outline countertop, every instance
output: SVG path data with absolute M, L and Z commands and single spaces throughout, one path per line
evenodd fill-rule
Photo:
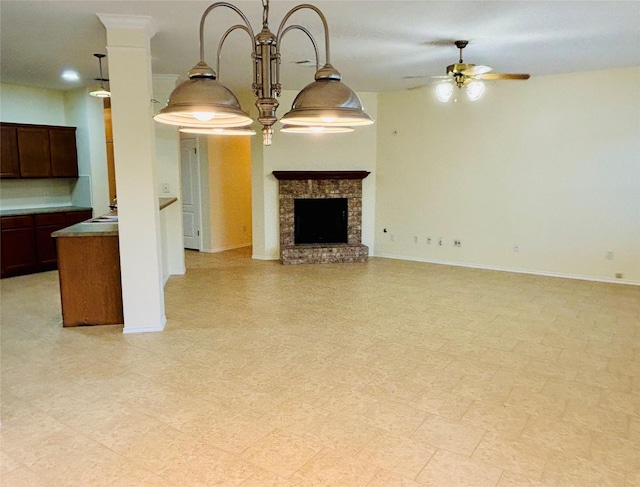
M 77 237 L 100 236 L 118 236 L 118 223 L 108 222 L 106 223 L 102 222 L 96 223 L 82 222 L 57 231 L 52 234 L 53 237 Z M 174 198 L 159 198 L 159 205 L 160 211 L 171 204 L 177 201 L 177 198 L 173 197 Z M 117 215 L 117 213 L 110 213 L 106 215 Z
M 50 213 L 72 212 L 79 211 L 90 211 L 93 209 L 90 207 L 72 206 L 53 206 L 51 207 L 30 208 L 18 209 L 6 209 L 0 210 L 0 216 L 19 216 L 39 214 Z

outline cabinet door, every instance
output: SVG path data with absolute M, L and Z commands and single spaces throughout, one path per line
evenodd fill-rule
M 1 139 L 0 143 L 1 157 L 0 178 L 16 178 L 20 177 L 19 159 L 17 137 L 17 131 L 16 127 L 3 125 L 1 127 Z
M 65 213 L 65 226 L 70 226 L 87 220 L 92 218 L 92 210 L 84 210 L 80 211 L 70 212 Z
M 57 127 L 49 129 L 50 148 L 51 156 L 51 175 L 54 177 L 78 177 L 78 169 L 75 127 Z
M 35 232 L 32 216 L 21 216 L 19 217 L 6 217 L 0 219 L 1 237 L 1 277 L 9 277 L 34 272 L 37 268 L 37 262 Z
M 28 127 L 24 126 L 17 128 L 19 159 L 20 157 L 20 173 L 21 177 L 51 177 L 51 164 L 49 134 L 49 129 L 46 127 Z
M 67 226 L 64 213 L 54 213 L 52 214 L 43 214 L 35 215 L 35 227 L 36 239 L 37 257 L 39 270 L 55 269 L 57 266 L 57 257 L 56 240 L 50 234 Z

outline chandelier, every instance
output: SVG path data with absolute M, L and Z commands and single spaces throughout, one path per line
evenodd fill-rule
M 217 80 L 217 73 L 205 62 L 204 43 L 204 26 L 207 15 L 218 7 L 230 8 L 240 16 L 242 23 L 231 27 L 224 33 L 218 46 L 217 58 L 219 70 L 220 51 L 229 34 L 238 29 L 245 31 L 253 41 L 253 79 L 252 90 L 257 99 L 255 103 L 258 110 L 257 120 L 262 125 L 263 145 L 271 145 L 274 124 L 278 121 L 276 113 L 279 104 L 276 98 L 281 95 L 280 72 L 281 55 L 279 46 L 285 34 L 292 30 L 302 31 L 310 40 L 315 50 L 316 60 L 315 81 L 303 88 L 296 96 L 291 109 L 280 120 L 283 125 L 283 131 L 292 133 L 349 132 L 355 127 L 374 123 L 370 116 L 366 114 L 356 93 L 341 82 L 341 74 L 331 65 L 327 19 L 318 8 L 309 4 L 301 4 L 292 8 L 284 17 L 275 35 L 269 29 L 269 0 L 263 0 L 262 29 L 256 36 L 248 19 L 240 9 L 227 2 L 217 2 L 209 6 L 201 16 L 199 36 L 200 60 L 188 73 L 189 79 L 176 87 L 170 95 L 167 105 L 153 118 L 158 122 L 179 126 L 182 132 L 207 133 L 251 133 L 247 128 L 253 121 L 242 109 L 236 95 Z M 300 9 L 309 9 L 317 13 L 323 23 L 326 63 L 320 68 L 317 43 L 309 30 L 303 26 L 295 24 L 286 26 L 288 19 Z

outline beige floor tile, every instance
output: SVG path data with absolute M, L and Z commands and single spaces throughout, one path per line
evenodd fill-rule
M 263 487 L 418 486 L 447 471 L 452 483 L 475 476 L 480 485 L 517 486 L 635 486 L 640 484 L 640 468 L 635 461 L 640 443 L 640 349 L 635 345 L 640 335 L 640 288 L 374 258 L 364 265 L 281 266 L 278 262 L 251 260 L 249 248 L 214 254 L 187 252 L 187 274 L 170 278 L 165 288 L 167 324 L 163 333 L 123 335 L 121 326 L 62 328 L 57 271 L 2 280 L 0 318 L 2 399 L 0 435 L 2 483 L 12 486 L 135 487 L 234 485 Z M 492 474 L 503 470 L 498 481 Z
M 555 487 L 559 485 L 555 481 L 548 479 L 544 481 L 540 480 L 535 480 L 523 474 L 510 472 L 505 470 L 502 475 L 496 487 Z M 569 485 L 565 486 L 569 487 Z
M 315 456 L 295 473 L 294 477 L 300 477 L 306 481 L 311 482 L 311 485 L 333 486 L 339 486 L 343 485 L 352 487 L 365 486 L 373 479 L 379 469 L 378 467 L 348 455 L 344 455 L 333 450 L 325 448 Z
M 469 408 L 473 402 L 472 397 L 461 392 L 433 387 L 428 387 L 423 390 L 414 397 L 411 402 L 416 407 L 428 413 L 440 416 L 454 420 L 460 420 Z
M 429 447 L 434 447 L 468 456 L 471 455 L 486 432 L 485 429 L 463 422 L 453 421 L 440 416 L 430 415 L 412 436 L 417 442 Z
M 359 418 L 366 423 L 394 434 L 408 437 L 415 432 L 418 427 L 422 424 L 427 417 L 428 413 L 421 409 L 410 405 L 395 401 L 382 400 L 377 402 Z
M 347 454 L 355 455 L 366 445 L 373 441 L 377 436 L 386 434 L 386 432 L 359 419 L 352 415 L 344 416 L 332 414 L 325 418 L 321 418 L 315 421 L 309 428 L 307 433 L 312 438 L 330 449 Z
M 549 457 L 552 453 L 550 450 L 525 439 L 516 439 L 489 430 L 470 457 L 477 461 L 487 463 L 501 469 L 508 470 L 514 473 L 524 475 L 534 480 L 539 480 Z
M 254 464 L 262 467 L 273 472 L 282 477 L 289 477 L 322 449 L 322 445 L 306 438 L 302 438 L 290 433 L 277 429 L 253 444 L 242 453 L 242 457 Z
M 386 470 L 400 475 L 407 478 L 414 479 L 424 467 L 434 454 L 436 450 L 412 439 L 401 436 L 389 434 L 382 434 L 372 439 L 372 441 L 364 445 L 357 455 L 357 458 L 371 464 L 379 466 Z
M 529 419 L 522 434 L 522 438 L 546 448 L 576 455 L 585 458 L 589 458 L 591 449 L 592 435 L 590 431 L 579 425 L 556 418 L 532 415 Z
M 470 407 L 462 418 L 462 422 L 473 425 L 484 430 L 500 432 L 502 435 L 515 438 L 519 438 L 530 415 L 520 408 L 507 402 L 499 402 L 476 400 Z
M 630 474 L 637 470 L 637 465 L 640 459 L 640 445 L 631 440 L 595 433 L 592 440 L 590 458 L 596 463 L 604 466 L 612 471 L 628 473 Z
M 159 471 L 159 475 L 170 485 L 187 485 L 191 487 L 207 487 L 213 485 L 239 485 L 258 472 L 258 468 L 249 462 L 235 455 L 214 448 L 199 456 L 179 463 L 175 463 Z
M 39 476 L 31 470 L 30 470 L 25 467 L 20 467 L 3 474 L 1 479 L 3 485 L 14 487 L 54 487 L 55 484 Z
M 629 431 L 630 417 L 626 413 L 603 408 L 599 406 L 591 406 L 580 403 L 569 401 L 562 418 L 564 420 L 583 427 L 588 430 L 599 433 L 604 433 L 620 437 L 627 437 Z
M 367 487 L 419 487 L 420 485 L 415 481 L 394 473 L 382 469 L 381 468 L 367 485 Z
M 465 456 L 441 450 L 438 450 L 418 477 L 417 481 L 421 484 L 432 487 L 448 486 L 449 487 L 468 487 L 472 486 L 477 487 L 492 487 L 496 485 L 502 475 L 502 470 L 489 464 L 471 459 Z
M 567 454 L 560 453 L 552 456 L 546 466 L 541 479 L 543 483 L 565 487 L 588 485 L 607 487 L 618 487 L 625 484 L 626 480 L 624 473 L 611 470 L 600 464 L 593 461 Z
M 512 390 L 510 394 L 504 402 L 505 405 L 509 405 L 521 411 L 530 415 L 534 415 L 551 418 L 561 418 L 566 408 L 566 401 L 561 398 L 555 398 L 532 390 L 526 387 L 515 386 Z
M 565 400 L 567 403 L 572 402 L 585 405 L 596 406 L 600 403 L 603 389 L 599 387 L 585 384 L 574 380 L 557 379 L 556 377 L 549 379 L 542 390 L 542 394 L 552 398 Z

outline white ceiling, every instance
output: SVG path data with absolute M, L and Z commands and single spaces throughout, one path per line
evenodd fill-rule
M 459 39 L 471 40 L 463 55 L 466 62 L 492 66 L 497 72 L 528 73 L 534 76 L 635 66 L 640 66 L 640 1 L 353 1 L 309 0 L 323 11 L 329 24 L 332 63 L 342 74 L 344 82 L 357 91 L 387 91 L 404 89 L 424 83 L 421 79 L 403 79 L 408 76 L 442 75 L 447 65 L 458 61 L 458 52 L 452 41 Z M 46 1 L 2 0 L 0 4 L 0 72 L 2 82 L 56 89 L 69 89 L 84 85 L 94 85 L 99 74 L 97 61 L 92 53 L 106 53 L 106 33 L 96 14 L 105 13 L 152 16 L 158 31 L 151 41 L 153 74 L 184 74 L 198 61 L 198 30 L 201 13 L 212 2 L 181 0 L 147 1 Z M 237 31 L 230 36 L 222 52 L 220 80 L 234 89 L 251 85 L 251 43 L 245 32 Z M 296 61 L 314 59 L 311 43 L 298 31 L 291 31 L 282 42 L 282 83 L 284 89 L 299 89 L 313 80 L 313 68 L 295 65 Z M 215 53 L 221 33 L 241 20 L 228 9 L 215 9 L 206 22 L 206 60 L 215 67 Z M 295 14 L 289 21 L 306 26 L 316 37 L 324 59 L 324 43 L 320 20 L 311 10 L 303 10 Z M 262 9 L 260 0 L 231 1 L 244 11 L 257 34 L 261 27 Z M 275 33 L 285 13 L 300 2 L 271 0 L 270 28 Z M 63 68 L 73 68 L 81 74 L 81 81 L 71 84 L 60 79 Z

